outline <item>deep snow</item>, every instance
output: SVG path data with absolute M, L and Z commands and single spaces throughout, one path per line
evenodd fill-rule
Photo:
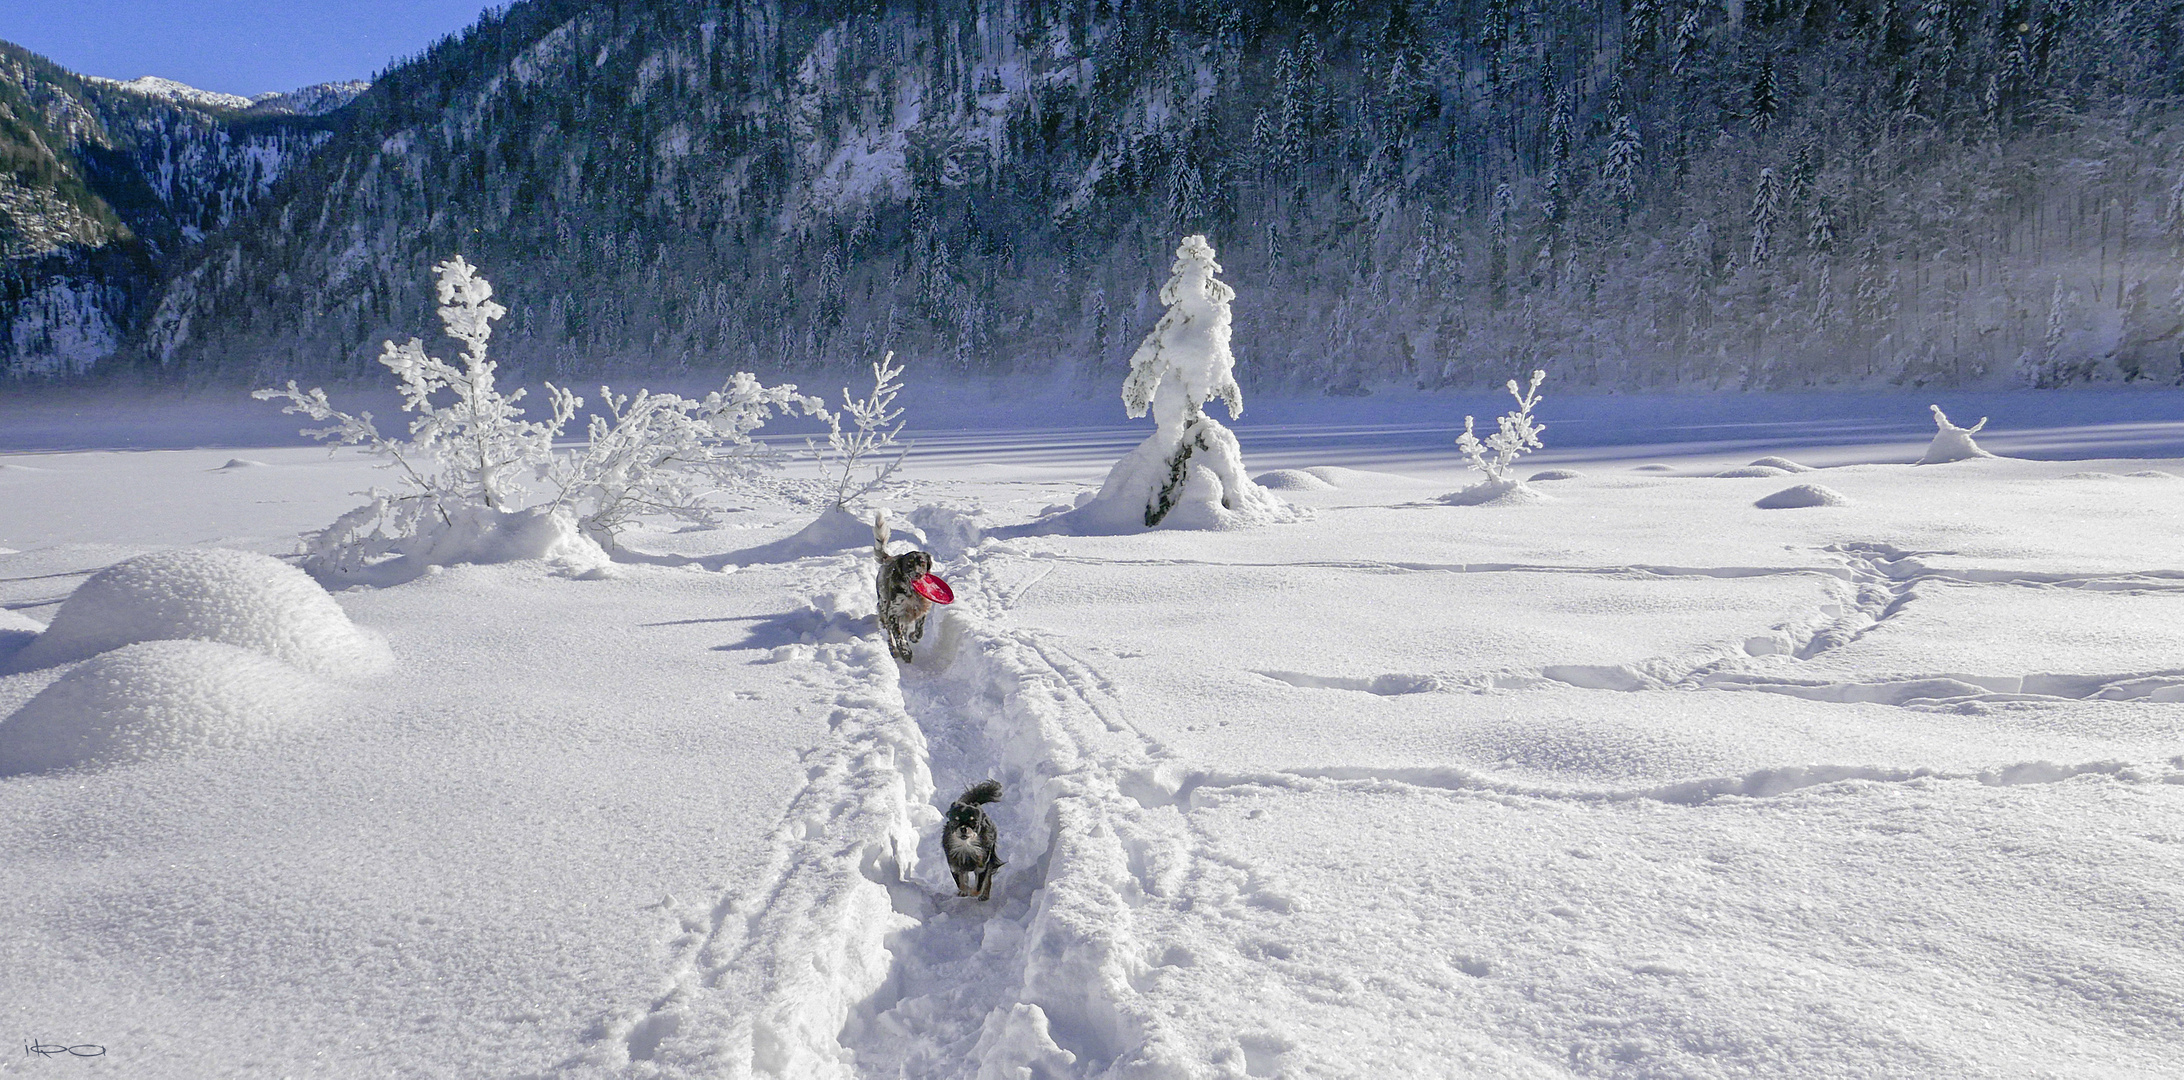
M 1253 529 L 1067 537 L 1029 523 L 1088 491 L 1143 430 L 953 433 L 934 415 L 891 518 L 923 525 L 958 596 L 905 669 L 874 638 L 869 552 L 783 507 L 751 508 L 714 531 L 635 531 L 626 546 L 661 557 L 585 581 L 544 563 L 454 567 L 331 600 L 395 657 L 388 672 L 316 686 L 309 715 L 97 766 L 0 778 L 0 845 L 16 870 L 0 920 L 0 1012 L 26 1039 L 107 1046 L 107 1057 L 64 1062 L 0 1055 L 0 1073 L 67 1066 L 120 1076 L 622 1076 L 2163 1075 L 2184 1049 L 2184 523 L 2184 457 L 2107 458 L 2116 439 L 2175 439 L 2178 395 L 2146 395 L 2133 429 L 2097 426 L 2099 398 L 2009 395 L 1944 407 L 1992 419 L 1979 444 L 2053 455 L 1912 465 L 1935 428 L 1920 399 L 1884 431 L 1797 419 L 1810 402 L 1747 398 L 1741 421 L 1718 400 L 1548 400 L 1538 501 L 1455 507 L 1440 500 L 1474 479 L 1449 443 L 1469 403 L 1450 403 L 1430 444 L 1401 417 L 1378 428 L 1351 403 L 1253 405 L 1277 423 L 1237 427 L 1246 463 L 1307 518 Z M 283 553 L 376 478 L 365 462 L 267 439 L 207 449 L 0 456 L 0 633 L 5 654 L 102 568 L 172 545 Z M 1008 862 L 987 905 L 954 897 L 933 833 L 946 800 L 989 775 L 1009 785 L 995 813 Z M 84 716 L 65 688 L 138 651 L 254 650 L 153 640 L 0 678 L 0 730 Z M 1755 506 L 1797 481 L 1839 493 L 1840 505 Z

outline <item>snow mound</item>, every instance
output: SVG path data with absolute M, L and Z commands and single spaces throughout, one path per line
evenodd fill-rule
M 874 540 L 873 522 L 835 504 L 793 535 L 733 554 L 728 558 L 731 563 L 742 565 L 789 562 L 806 557 L 832 554 L 851 548 L 870 548 Z M 899 535 L 915 532 L 898 528 L 893 530 Z
M 0 608 L 0 670 L 6 670 L 9 659 L 45 629 L 43 625 L 28 617 L 11 610 Z M 1 554 L 7 549 L 0 549 Z
M 978 524 L 976 508 L 967 513 L 954 507 L 937 504 L 925 504 L 914 509 L 908 516 L 914 532 L 922 534 L 924 548 L 939 560 L 950 560 L 962 557 L 984 539 L 983 527 Z
M 1938 430 L 1925 454 L 1917 464 L 1938 464 L 1980 458 L 1991 458 L 1995 456 L 1977 446 L 1972 436 L 1983 428 L 1988 418 L 1984 416 L 1970 428 L 1959 427 L 1950 421 L 1937 403 L 1930 408 Z
M 1227 429 L 1202 414 L 1186 435 L 1189 453 L 1180 462 L 1184 479 L 1157 525 L 1148 525 L 1147 492 L 1166 493 L 1168 479 L 1177 464 L 1159 431 L 1115 464 L 1097 495 L 1070 511 L 1047 520 L 1050 528 L 1078 535 L 1114 535 L 1146 531 L 1151 528 L 1219 531 L 1298 521 L 1303 515 L 1246 476 L 1236 438 Z
M 2123 478 L 2117 474 L 2099 471 L 2082 471 L 2064 475 L 2059 479 L 2070 480 L 2119 480 Z
M 79 766 L 108 766 L 262 741 L 305 715 L 328 691 L 326 685 L 282 663 L 237 646 L 213 641 L 143 641 L 100 654 L 49 685 L 0 725 L 0 777 Z
M 0 471 L 40 472 L 49 471 L 39 468 L 11 463 L 0 462 Z
M 1755 465 L 1726 470 L 1712 475 L 1716 478 L 1751 478 L 1789 475 L 1792 471 L 1775 466 Z
M 1850 500 L 1837 491 L 1818 484 L 1800 484 L 1778 491 L 1755 501 L 1754 506 L 1765 509 L 1804 508 L 1827 506 L 1840 506 L 1849 504 Z
M 2177 475 L 2165 471 L 2149 469 L 2137 471 L 2127 474 L 2129 477 L 2144 478 L 2179 479 Z
M 582 533 L 574 516 L 566 510 L 538 507 L 506 512 L 481 505 L 447 506 L 450 517 L 444 526 L 402 541 L 395 571 L 464 564 L 489 564 L 536 560 L 554 563 L 575 574 L 602 567 L 613 560 L 599 544 Z
M 1632 471 L 1662 473 L 1674 471 L 1674 466 L 1663 463 L 1656 462 L 1639 465 L 1632 467 Z
M 1505 480 L 1501 481 L 1483 481 L 1441 497 L 1439 501 L 1447 505 L 1464 506 L 1496 505 L 1501 506 L 1520 505 L 1548 501 L 1550 497 L 1529 487 L 1523 482 Z
M 231 458 L 223 465 L 209 471 L 223 472 L 255 468 L 264 468 L 269 467 L 268 463 L 251 459 Z
M 1253 482 L 1263 488 L 1274 490 L 1307 491 L 1332 490 L 1335 485 L 1304 470 L 1292 469 L 1279 469 L 1263 473 L 1253 478 Z
M 1752 467 L 1772 467 L 1791 473 L 1798 473 L 1814 471 L 1812 467 L 1801 464 L 1787 458 L 1778 456 L 1766 456 L 1747 463 Z
M 1383 481 L 1402 478 L 1391 473 L 1334 466 L 1315 466 L 1301 470 L 1335 487 L 1342 487 L 1353 483 Z
M 355 627 L 332 597 L 305 573 L 268 556 L 224 549 L 177 549 L 126 559 L 91 576 L 61 605 L 50 626 L 16 656 L 14 668 L 23 670 L 79 660 L 138 642 L 161 640 L 211 641 L 242 647 L 324 677 L 353 678 L 376 674 L 391 665 L 391 652 L 378 636 Z
M 1541 471 L 1533 474 L 1528 478 L 1527 482 L 1541 482 L 1567 480 L 1580 478 L 1583 474 L 1578 470 L 1563 468 L 1556 468 Z

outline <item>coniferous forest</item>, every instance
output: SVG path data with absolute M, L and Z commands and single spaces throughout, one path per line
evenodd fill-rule
M 890 349 L 924 372 L 1113 374 L 1151 322 L 1178 237 L 1205 233 L 1236 291 L 1236 349 L 1246 384 L 1353 394 L 1383 385 L 1481 387 L 1544 366 L 1568 386 L 1706 389 L 2179 382 L 2184 294 L 2184 9 L 2169 0 L 1643 0 L 1577 4 L 1527 0 L 912 0 L 790 4 L 709 0 L 527 0 L 385 72 L 361 98 L 324 118 L 334 134 L 220 227 L 162 257 L 142 303 L 117 317 L 114 348 L 87 368 L 206 385 L 368 375 L 379 342 L 433 326 L 429 265 L 458 253 L 487 272 L 508 308 L 496 353 L 523 372 L 859 369 Z

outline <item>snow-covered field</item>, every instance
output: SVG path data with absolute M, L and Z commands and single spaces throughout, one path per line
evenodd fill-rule
M 798 529 L 811 514 L 758 506 L 709 531 L 637 531 L 627 546 L 662 556 L 583 581 L 542 563 L 451 567 L 390 588 L 345 590 L 282 642 L 131 646 L 85 658 L 29 640 L 94 572 L 172 546 L 283 554 L 380 478 L 360 458 L 231 434 L 186 410 L 123 425 L 90 404 L 79 427 L 43 405 L 0 411 L 0 668 L 35 666 L 0 679 L 0 759 L 27 724 L 118 701 L 153 726 L 216 713 L 232 723 L 104 765 L 0 777 L 0 1019 L 12 1041 L 105 1048 L 100 1058 L 0 1052 L 0 1073 L 185 1077 L 1122 1077 L 2179 1075 L 2184 1027 L 2184 395 L 2001 395 L 1944 404 L 2006 458 L 1921 466 L 1927 398 L 1878 400 L 1879 428 L 1830 400 L 1554 398 L 1545 442 L 1518 470 L 1571 469 L 1527 505 L 1448 506 L 1437 499 L 1471 481 L 1449 440 L 1479 403 L 1268 402 L 1235 426 L 1247 464 L 1306 520 L 1235 531 L 1051 537 L 1022 526 L 1092 487 L 1138 437 L 1103 396 L 1098 427 L 995 431 L 1002 409 L 929 407 L 896 518 L 934 503 L 977 515 L 986 536 L 931 538 L 958 599 L 904 669 L 875 638 L 869 549 L 770 563 L 739 555 Z M 948 801 L 983 777 L 999 777 L 1003 868 L 990 903 L 956 898 L 934 835 Z M 1754 501 L 1802 482 L 1839 492 L 1844 505 L 1763 510 Z M 1720 478 L 1766 454 L 1828 468 Z

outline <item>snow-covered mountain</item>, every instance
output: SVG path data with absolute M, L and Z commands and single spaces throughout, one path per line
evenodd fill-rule
M 1543 366 L 1563 385 L 1720 388 L 1953 383 L 2052 385 L 2183 380 L 2174 248 L 2184 226 L 2176 70 L 2184 29 L 2129 0 L 1683 4 L 1460 0 L 1444 3 L 1133 2 L 792 5 L 775 2 L 527 0 L 402 64 L 350 109 L 307 176 L 187 259 L 149 314 L 123 331 L 144 359 L 195 378 L 346 372 L 366 363 L 378 340 L 432 325 L 427 266 L 458 252 L 491 274 L 511 308 L 502 356 L 540 366 L 853 368 L 892 348 L 915 365 L 1066 372 L 1118 366 L 1159 310 L 1154 294 L 1181 235 L 1208 235 L 1236 289 L 1236 347 L 1251 380 L 1355 394 L 1383 384 L 1490 385 Z
M 284 172 L 331 136 L 334 124 L 321 116 L 354 98 L 363 84 L 326 84 L 255 101 L 149 76 L 124 82 L 76 75 L 18 47 L 0 41 L 0 155 L 12 166 L 0 180 L 0 376 L 76 375 L 116 355 L 139 324 L 160 279 L 195 246 L 267 195 Z
M 155 361 L 195 373 L 354 370 L 383 338 L 431 325 L 428 265 L 458 251 L 491 274 L 511 308 L 504 357 L 547 366 L 854 367 L 893 347 L 914 364 L 1043 371 L 1118 365 L 1158 311 L 1153 294 L 1180 235 L 1207 234 L 1236 287 L 1236 345 L 1254 379 L 1356 393 L 1378 384 L 1487 385 L 1544 366 L 1564 385 L 1708 387 L 2178 380 L 2175 223 L 2178 25 L 2122 0 L 2028 7 L 2012 3 L 1560 4 L 1534 0 L 1302 5 L 1261 0 L 831 6 L 662 0 L 608 6 L 535 0 L 514 5 L 390 73 L 310 175 L 176 278 L 146 333 Z
M 202 108 L 239 110 L 249 108 L 255 99 L 244 96 L 204 90 L 174 80 L 147 75 L 125 81 L 108 79 L 95 76 L 84 76 L 84 82 L 112 87 L 149 98 Z
M 321 83 L 284 93 L 262 94 L 252 99 L 247 111 L 253 115 L 323 115 L 345 106 L 369 89 L 370 81 L 352 80 Z

